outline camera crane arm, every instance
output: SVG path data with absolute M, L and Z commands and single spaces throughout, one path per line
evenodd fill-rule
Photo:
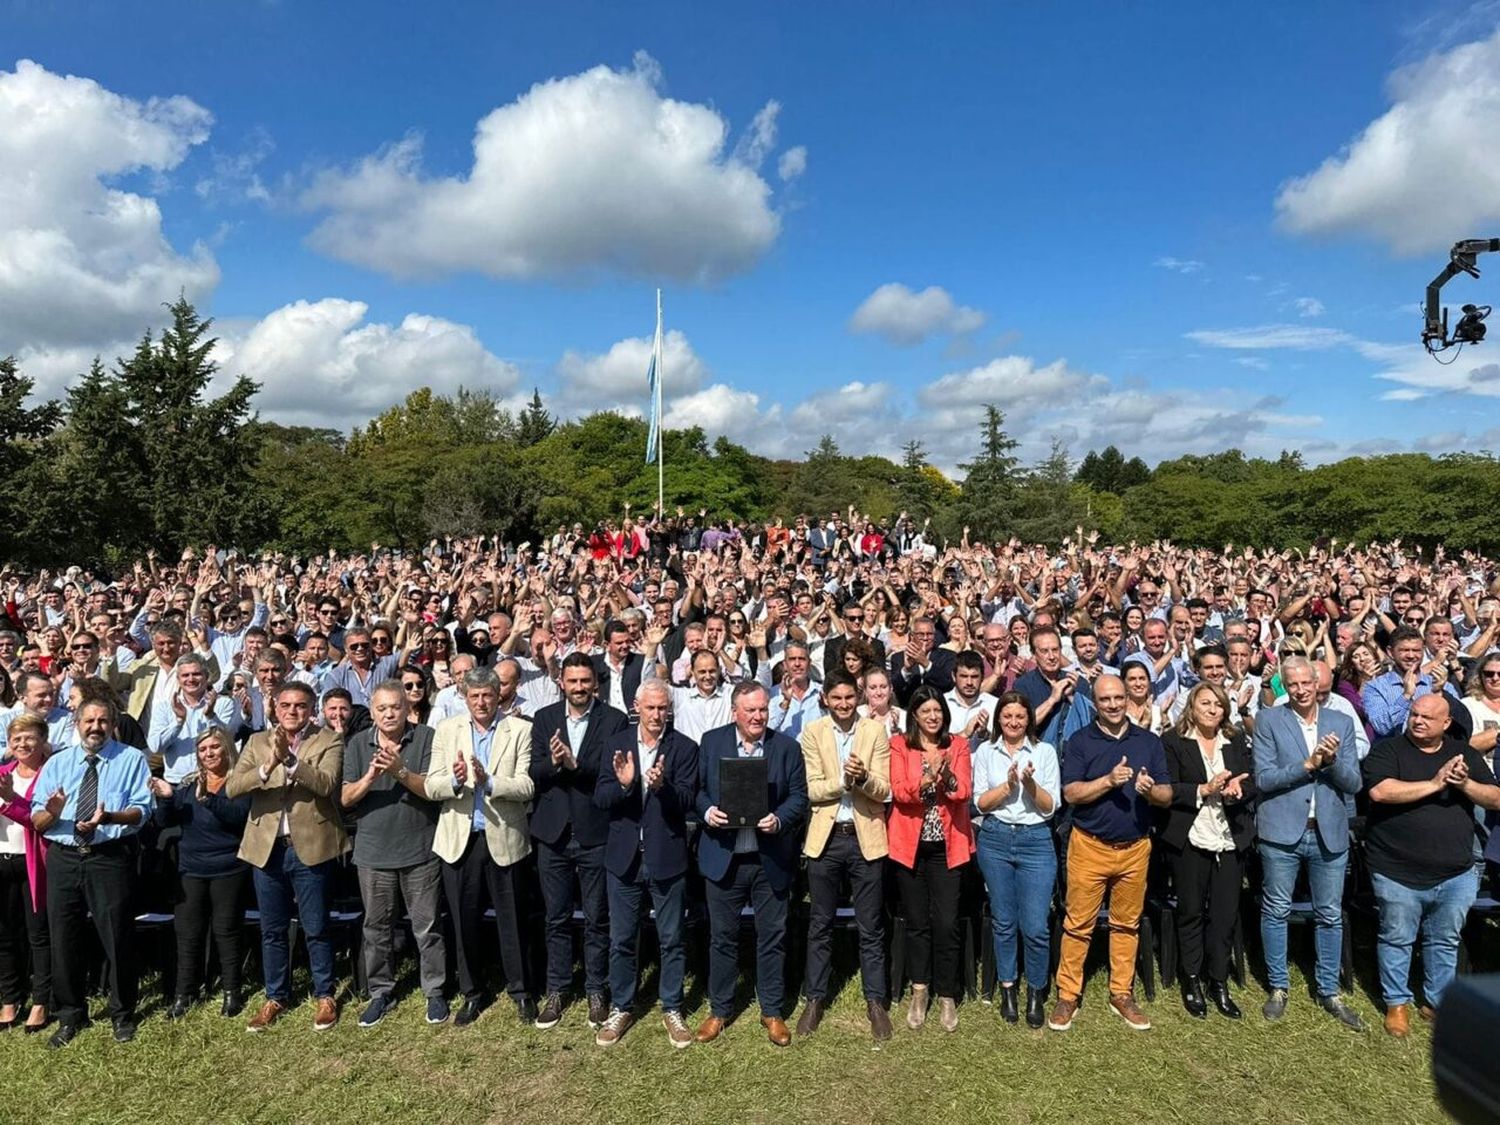
M 1466 239 L 1455 243 L 1450 252 L 1450 262 L 1427 286 L 1422 341 L 1431 354 L 1459 343 L 1477 343 L 1483 339 L 1483 320 L 1490 310 L 1489 306 L 1463 305 L 1464 316 L 1450 339 L 1447 328 L 1447 310 L 1440 308 L 1440 291 L 1447 282 L 1462 272 L 1477 278 L 1480 272 L 1476 264 L 1477 255 L 1486 252 L 1500 252 L 1500 238 L 1487 239 Z

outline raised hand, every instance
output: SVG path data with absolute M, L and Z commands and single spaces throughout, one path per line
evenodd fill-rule
M 1133 775 L 1126 756 L 1122 755 L 1120 761 L 1111 771 L 1109 775 L 1112 787 L 1119 788 L 1129 783 Z
M 464 756 L 461 753 L 452 764 L 452 772 L 455 788 L 462 788 L 466 783 L 468 775 L 468 770 Z
M 170 799 L 174 791 L 173 785 L 162 778 L 150 777 L 147 783 L 148 789 L 152 795 L 160 799 Z M 9 781 L 8 773 L 4 780 Z M 0 792 L 0 797 L 3 797 L 3 792 Z
M 1135 783 L 1135 789 L 1137 793 L 1143 796 L 1149 794 L 1155 784 L 1154 780 L 1143 766 L 1136 774 Z
M 1247 772 L 1231 777 L 1224 785 L 1221 794 L 1222 800 L 1230 802 L 1237 802 L 1244 799 L 1243 784 L 1248 778 Z
M 618 782 L 623 788 L 628 789 L 633 785 L 636 778 L 636 766 L 633 754 L 623 750 L 616 750 L 613 755 L 612 764 L 614 773 Z

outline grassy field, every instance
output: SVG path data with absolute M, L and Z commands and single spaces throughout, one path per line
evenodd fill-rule
M 116 1045 L 103 1018 L 64 1051 L 47 1051 L 42 1037 L 0 1033 L 0 1064 L 13 1108 L 28 1107 L 25 1119 L 92 1123 L 384 1121 L 465 1123 L 654 1122 L 980 1122 L 1205 1121 L 1334 1123 L 1367 1120 L 1407 1123 L 1445 1120 L 1431 1090 L 1428 1026 L 1414 1026 L 1410 1041 L 1392 1041 L 1379 1028 L 1380 1010 L 1362 987 L 1353 1000 L 1371 1028 L 1362 1035 L 1349 1032 L 1315 1009 L 1299 975 L 1286 1019 L 1270 1026 L 1258 1014 L 1263 993 L 1256 982 L 1237 992 L 1247 1013 L 1243 1022 L 1190 1020 L 1174 992 L 1162 991 L 1147 1009 L 1156 1028 L 1137 1034 L 1106 1010 L 1103 974 L 1095 973 L 1075 1027 L 1065 1035 L 1004 1025 L 994 1008 L 975 1001 L 962 1006 L 960 1030 L 947 1035 L 934 1023 L 914 1034 L 898 1018 L 895 1039 L 879 1048 L 870 1040 L 857 981 L 846 984 L 819 1033 L 782 1051 L 768 1045 L 752 1005 L 717 1043 L 674 1052 L 653 1015 L 607 1052 L 594 1046 L 581 1003 L 568 1008 L 562 1026 L 547 1033 L 520 1026 L 508 1001 L 494 1005 L 469 1029 L 425 1025 L 420 995 L 409 995 L 380 1027 L 357 1029 L 357 1003 L 347 1000 L 337 1029 L 314 1033 L 311 1004 L 300 1004 L 272 1031 L 254 1037 L 207 1005 L 176 1026 L 163 1020 L 153 995 L 134 1044 Z M 707 1011 L 696 985 L 690 995 L 693 1023 Z

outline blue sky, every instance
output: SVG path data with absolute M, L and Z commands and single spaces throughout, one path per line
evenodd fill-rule
M 261 379 L 267 416 L 346 427 L 418 386 L 489 385 L 509 401 L 539 386 L 560 412 L 644 405 L 644 362 L 657 283 L 666 290 L 670 424 L 701 424 L 770 454 L 798 455 L 827 430 L 850 452 L 893 452 L 914 436 L 948 469 L 970 453 L 982 402 L 1002 404 L 1030 456 L 1060 436 L 1077 456 L 1111 441 L 1149 460 L 1237 445 L 1260 455 L 1300 447 L 1312 461 L 1388 449 L 1494 448 L 1500 441 L 1500 382 L 1483 349 L 1440 369 L 1416 349 L 1420 292 L 1456 237 L 1500 235 L 1500 159 L 1489 140 L 1500 121 L 1500 4 L 1040 5 L 701 4 L 407 5 L 6 3 L 0 6 L 0 259 L 0 352 L 14 351 L 47 392 L 57 393 L 96 350 L 111 355 L 157 318 L 159 303 L 184 288 L 220 321 L 225 369 Z M 1500 296 L 1488 280 L 1453 282 L 1450 303 Z M 490 136 L 476 168 L 476 125 Z

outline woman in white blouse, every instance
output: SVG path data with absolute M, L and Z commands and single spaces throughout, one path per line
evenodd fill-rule
M 1483 755 L 1487 763 L 1493 764 L 1493 755 L 1500 730 L 1500 651 L 1487 653 L 1477 664 L 1464 704 L 1472 719 L 1471 748 Z
M 976 808 L 977 857 L 989 898 L 1002 1017 L 1008 1022 L 1018 1022 L 1018 930 L 1024 951 L 1024 969 L 1027 982 L 1026 1021 L 1031 1028 L 1042 1027 L 1049 988 L 1050 937 L 1049 918 L 1056 876 L 1056 858 L 1050 821 L 1060 802 L 1060 773 L 1057 753 L 1050 743 L 1035 740 L 1035 713 L 1028 699 L 1014 690 L 998 697 L 991 740 L 980 745 L 974 756 L 974 801 Z
M 1208 997 L 1223 1016 L 1237 1020 L 1241 1013 L 1228 991 L 1227 980 L 1234 930 L 1240 908 L 1242 859 L 1254 841 L 1253 803 L 1255 795 L 1253 761 L 1243 733 L 1229 724 L 1230 704 L 1224 689 L 1203 681 L 1191 689 L 1180 721 L 1162 737 L 1173 794 L 1167 821 L 1159 837 L 1171 867 L 1177 903 L 1176 914 L 1182 992 L 1185 1009 L 1195 1018 L 1207 1018 L 1202 978 L 1206 970 Z
M 885 726 L 888 738 L 904 730 L 906 725 L 906 716 L 903 709 L 895 705 L 893 691 L 888 672 L 877 666 L 867 670 L 862 679 L 863 702 L 859 708 L 860 716 L 881 722 Z

